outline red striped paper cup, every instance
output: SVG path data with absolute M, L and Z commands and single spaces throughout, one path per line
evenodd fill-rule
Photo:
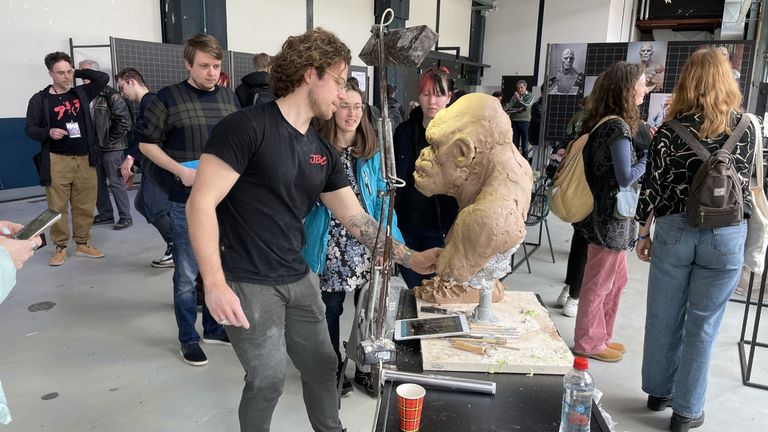
M 415 432 L 419 430 L 422 411 L 424 399 L 426 392 L 422 386 L 415 384 L 408 383 L 399 385 L 396 389 L 396 393 L 398 398 L 398 404 L 400 420 L 400 430 L 403 432 Z

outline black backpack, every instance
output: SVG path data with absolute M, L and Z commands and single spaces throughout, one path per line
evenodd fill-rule
M 695 175 L 689 190 L 689 195 L 686 205 L 688 223 L 693 227 L 709 229 L 737 225 L 742 222 L 744 211 L 742 180 L 734 165 L 733 151 L 746 130 L 750 121 L 746 113 L 723 146 L 711 154 L 694 136 L 690 131 L 677 120 L 673 119 L 667 122 L 672 128 L 704 162 Z
M 274 100 L 274 96 L 268 86 L 261 86 L 252 88 L 252 105 L 255 106 L 264 104 L 270 102 Z

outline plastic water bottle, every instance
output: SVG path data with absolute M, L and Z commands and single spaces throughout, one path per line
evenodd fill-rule
M 564 376 L 564 390 L 561 415 L 560 432 L 590 432 L 592 398 L 594 390 L 594 383 L 593 378 L 588 370 L 588 362 L 587 358 L 577 357 L 574 360 L 573 369 Z

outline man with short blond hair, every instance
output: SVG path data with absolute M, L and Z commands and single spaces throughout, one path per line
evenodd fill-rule
M 184 57 L 189 76 L 187 80 L 162 88 L 147 108 L 137 130 L 140 136 L 140 150 L 151 162 L 160 168 L 158 181 L 168 192 L 174 263 L 173 285 L 175 314 L 179 331 L 180 350 L 183 361 L 194 366 L 206 365 L 208 360 L 200 345 L 200 336 L 195 327 L 197 313 L 195 284 L 198 268 L 189 239 L 185 206 L 196 175 L 194 163 L 199 157 L 213 127 L 223 118 L 238 109 L 239 105 L 233 92 L 217 85 L 224 51 L 213 36 L 198 33 L 185 43 Z M 229 344 L 229 340 L 222 326 L 211 317 L 208 308 L 203 306 L 203 342 Z
M 44 61 L 53 83 L 32 96 L 28 104 L 25 129 L 27 136 L 41 143 L 39 173 L 41 186 L 45 187 L 48 206 L 62 213 L 61 219 L 51 227 L 51 238 L 56 247 L 49 262 L 50 266 L 61 266 L 67 258 L 67 247 L 69 239 L 69 209 L 71 204 L 72 214 L 72 236 L 76 244 L 76 255 L 102 259 L 103 252 L 89 244 L 93 215 L 97 197 L 97 178 L 96 167 L 100 164 L 101 156 L 89 107 L 90 102 L 103 90 L 109 81 L 108 74 L 93 70 L 74 70 L 72 58 L 64 52 L 54 52 L 47 55 Z M 74 78 L 89 80 L 85 85 L 73 86 Z

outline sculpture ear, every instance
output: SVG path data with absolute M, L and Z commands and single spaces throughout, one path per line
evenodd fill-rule
M 475 150 L 474 146 L 471 142 L 464 138 L 460 138 L 455 141 L 453 146 L 454 158 L 459 168 L 467 167 L 471 164 L 475 157 Z

